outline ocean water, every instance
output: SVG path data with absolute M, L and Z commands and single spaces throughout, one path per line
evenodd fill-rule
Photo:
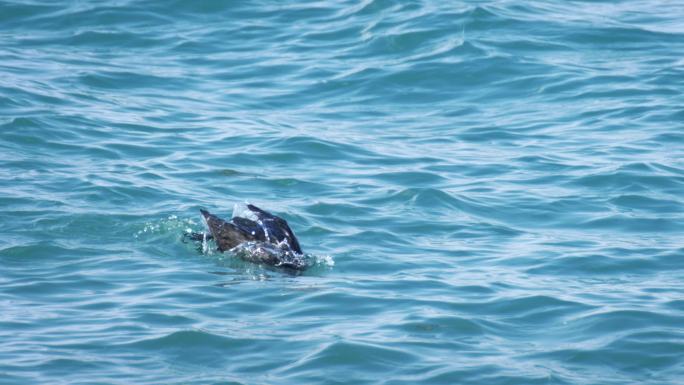
M 684 5 L 676 1 L 301 1 L 12 1 L 0 2 L 0 384 L 683 384 L 684 378 Z M 300 275 L 250 263 L 182 241 L 184 231 L 202 231 L 200 207 L 227 217 L 247 201 L 286 218 L 316 265 Z

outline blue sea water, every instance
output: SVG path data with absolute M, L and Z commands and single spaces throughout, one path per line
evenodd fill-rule
M 684 384 L 684 4 L 676 1 L 391 1 L 12 1 L 0 2 L 0 384 Z M 183 243 L 182 233 L 204 229 L 197 210 L 203 207 L 227 217 L 247 201 L 285 217 L 317 265 L 298 276 Z

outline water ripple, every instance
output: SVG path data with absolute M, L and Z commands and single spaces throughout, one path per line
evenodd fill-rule
M 675 384 L 681 382 L 684 257 L 684 168 L 683 7 L 673 2 L 451 2 L 378 0 L 301 3 L 161 1 L 43 2 L 0 1 L 0 288 L 0 383 L 281 384 L 322 383 L 356 384 L 475 383 L 500 384 Z M 183 242 L 182 233 L 205 230 L 197 209 L 204 207 L 230 217 L 234 204 L 248 201 L 285 217 L 317 264 L 297 277 Z

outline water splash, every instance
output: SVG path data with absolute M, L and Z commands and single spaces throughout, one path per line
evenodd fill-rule
M 167 218 L 156 221 L 150 221 L 145 223 L 142 228 L 135 232 L 132 236 L 136 239 L 140 239 L 146 235 L 176 234 L 180 231 L 186 233 L 191 233 L 200 229 L 200 224 L 191 218 L 181 219 L 176 215 L 169 215 Z
M 292 268 L 300 270 L 308 269 L 317 266 L 331 268 L 334 266 L 334 259 L 330 256 L 319 256 L 312 254 L 300 254 L 286 251 L 279 246 L 262 242 L 245 242 L 233 248 L 229 252 L 238 257 L 249 262 L 270 264 L 276 267 Z M 274 264 L 273 260 L 278 260 Z
M 247 205 L 250 204 L 247 200 L 243 203 L 235 203 L 233 207 L 232 217 L 240 217 L 252 220 L 253 221 L 257 221 L 258 219 L 257 215 L 248 208 Z
M 133 234 L 134 239 L 150 242 L 158 242 L 160 238 L 173 237 L 184 243 L 195 243 L 198 253 L 207 256 L 212 256 L 218 253 L 215 245 L 203 222 L 190 218 L 182 218 L 173 214 L 159 220 L 145 222 L 142 228 Z M 331 268 L 336 264 L 331 255 L 298 254 L 282 250 L 288 250 L 290 246 L 286 239 L 278 244 L 274 245 L 261 242 L 246 242 L 225 253 L 226 258 L 234 257 L 258 264 L 265 263 L 269 257 L 283 259 L 273 265 L 277 267 L 294 267 L 298 269 L 306 269 L 318 267 Z M 243 204 L 235 204 L 233 214 L 244 217 L 255 215 Z M 256 221 L 263 227 L 267 237 L 269 237 L 267 230 L 259 220 Z M 180 232 L 181 237 L 177 237 Z
M 202 239 L 202 253 L 206 255 L 207 255 L 209 251 L 209 246 L 208 244 L 207 233 L 205 232 L 201 234 L 203 235 Z
M 334 258 L 330 255 L 324 255 L 320 256 L 312 255 L 308 255 L 315 260 L 315 265 L 325 266 L 330 268 L 334 267 L 335 263 Z

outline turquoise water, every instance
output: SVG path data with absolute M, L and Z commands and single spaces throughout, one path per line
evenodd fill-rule
M 682 384 L 684 380 L 684 6 L 674 1 L 406 1 L 230 2 L 169 1 L 0 1 L 0 384 Z M 235 205 L 251 202 L 286 218 L 317 265 L 298 276 L 182 243 L 183 231 L 202 231 L 199 207 L 230 217 Z

